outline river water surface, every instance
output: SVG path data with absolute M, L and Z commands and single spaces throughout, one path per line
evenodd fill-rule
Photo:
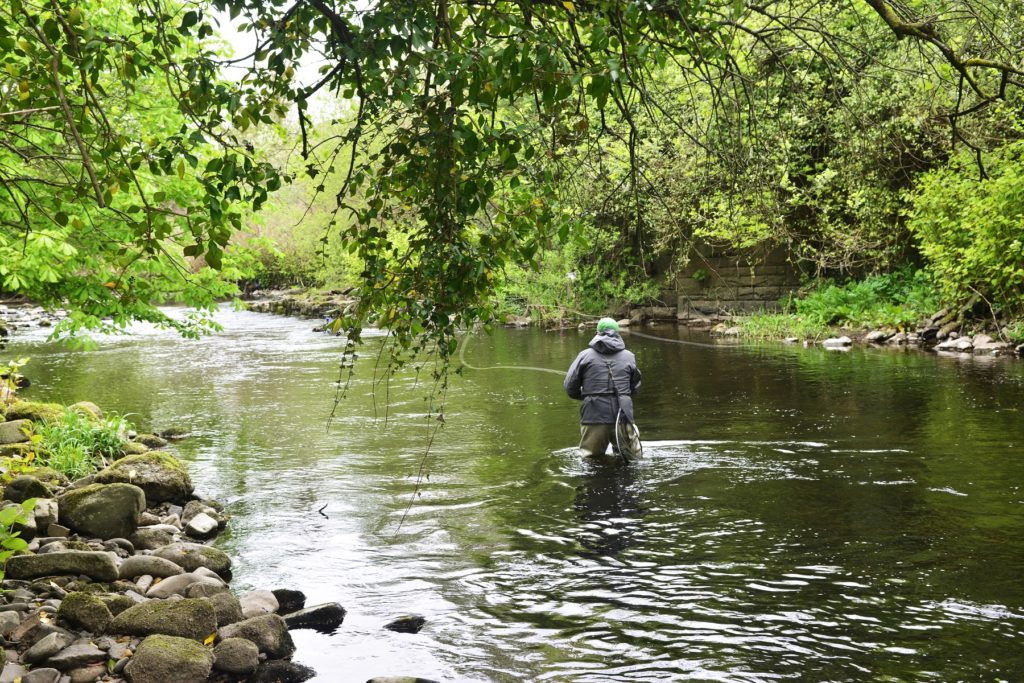
M 415 675 L 446 681 L 1020 681 L 1024 670 L 1024 363 L 862 349 L 841 353 L 778 346 L 706 348 L 625 336 L 645 375 L 636 411 L 647 447 L 643 463 L 631 468 L 597 468 L 575 455 L 577 405 L 564 396 L 557 375 L 527 370 L 467 370 L 453 380 L 444 405 L 445 423 L 423 459 L 432 431 L 430 385 L 408 373 L 387 384 L 373 382 L 373 356 L 381 340 L 373 337 L 328 431 L 342 342 L 310 331 L 310 321 L 223 310 L 224 333 L 194 342 L 143 327 L 131 336 L 101 339 L 96 351 L 76 351 L 46 342 L 44 330 L 20 335 L 8 353 L 31 356 L 29 399 L 69 402 L 91 399 L 107 410 L 125 413 L 144 430 L 188 425 L 196 436 L 177 445 L 203 492 L 226 503 L 234 519 L 216 544 L 235 558 L 235 589 L 289 587 L 305 591 L 309 604 L 338 600 L 350 613 L 336 634 L 296 631 L 297 660 L 318 669 L 317 681 L 357 682 L 379 675 Z M 527 330 L 472 336 L 465 355 L 472 366 L 526 365 L 564 370 L 591 335 Z M 389 619 L 409 612 L 427 617 L 426 627 L 416 636 L 381 630 Z M 710 340 L 665 327 L 644 331 L 673 339 Z

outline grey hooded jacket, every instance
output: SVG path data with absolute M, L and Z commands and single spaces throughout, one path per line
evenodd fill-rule
M 564 381 L 564 388 L 569 397 L 582 401 L 580 424 L 613 424 L 621 407 L 628 421 L 633 422 L 632 396 L 640 386 L 641 374 L 637 367 L 634 354 L 626 349 L 623 341 L 617 332 L 606 330 L 596 335 L 589 343 L 589 347 L 581 352 L 572 363 Z

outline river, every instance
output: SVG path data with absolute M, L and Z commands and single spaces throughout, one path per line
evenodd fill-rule
M 87 398 L 147 429 L 186 425 L 196 435 L 176 445 L 203 493 L 225 502 L 234 518 L 217 544 L 236 560 L 235 589 L 288 587 L 305 591 L 309 604 L 338 600 L 350 613 L 334 635 L 296 630 L 297 660 L 318 669 L 317 681 L 348 683 L 383 675 L 415 675 L 446 681 L 1024 681 L 1024 362 L 859 348 L 845 353 L 774 345 L 710 348 L 625 336 L 645 376 L 636 405 L 647 454 L 635 468 L 596 468 L 575 455 L 577 405 L 563 395 L 558 376 L 529 370 L 464 370 L 444 397 L 444 425 L 425 417 L 441 398 L 430 399 L 429 370 L 376 382 L 372 366 L 382 338 L 372 336 L 329 429 L 342 342 L 310 331 L 313 322 L 223 309 L 224 332 L 195 342 L 140 325 L 131 336 L 102 338 L 91 352 L 48 343 L 42 329 L 10 342 L 7 355 L 30 355 L 28 399 L 70 402 Z M 471 338 L 465 356 L 473 366 L 526 365 L 563 370 L 589 339 L 589 333 L 503 330 Z M 409 612 L 427 617 L 426 627 L 416 636 L 381 630 L 386 621 Z M 707 343 L 708 338 L 662 326 L 645 333 Z

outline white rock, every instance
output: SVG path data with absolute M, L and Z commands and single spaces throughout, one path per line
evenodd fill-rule
M 263 615 L 276 613 L 279 608 L 279 604 L 277 599 L 272 592 L 265 590 L 255 590 L 241 597 L 239 601 L 241 606 L 243 618 L 246 619 Z
M 206 539 L 216 534 L 218 527 L 218 522 L 212 517 L 205 512 L 201 512 L 193 517 L 186 526 L 185 531 L 189 536 L 201 539 Z
M 835 338 L 830 338 L 823 341 L 822 344 L 825 348 L 842 348 L 850 346 L 852 344 L 852 340 L 846 336 Z

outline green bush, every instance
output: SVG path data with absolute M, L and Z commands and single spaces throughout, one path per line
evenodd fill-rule
M 859 281 L 840 283 L 826 280 L 814 284 L 802 297 L 784 302 L 782 314 L 761 313 L 741 319 L 739 323 L 745 337 L 767 339 L 791 337 L 816 338 L 827 335 L 832 327 L 871 328 L 893 327 L 904 328 L 914 326 L 935 311 L 938 304 L 937 293 L 927 273 L 905 269 L 893 273 L 872 276 Z
M 98 420 L 69 408 L 64 411 L 59 419 L 37 427 L 35 432 L 39 464 L 49 467 L 73 479 L 88 475 L 108 460 L 114 459 L 121 451 L 125 441 L 124 435 L 131 426 L 124 417 L 112 416 Z
M 20 523 L 25 523 L 34 512 L 37 499 L 31 498 L 18 505 L 14 503 L 0 510 L 0 580 L 4 575 L 4 570 L 7 559 L 17 552 L 24 551 L 28 546 L 24 539 L 20 538 L 20 533 L 13 530 L 14 526 Z
M 802 298 L 794 300 L 793 306 L 797 315 L 815 325 L 859 327 L 894 327 L 903 328 L 912 326 L 935 311 L 938 301 L 935 288 L 926 272 L 905 269 L 893 273 L 871 276 L 863 280 L 842 284 L 827 282 L 819 284 Z
M 955 304 L 978 294 L 987 299 L 994 309 L 1013 314 L 1024 312 L 1024 141 L 1008 145 L 986 158 L 988 179 L 980 180 L 978 167 L 969 158 L 957 158 L 946 167 L 926 174 L 921 178 L 912 197 L 914 207 L 909 225 L 946 301 Z

